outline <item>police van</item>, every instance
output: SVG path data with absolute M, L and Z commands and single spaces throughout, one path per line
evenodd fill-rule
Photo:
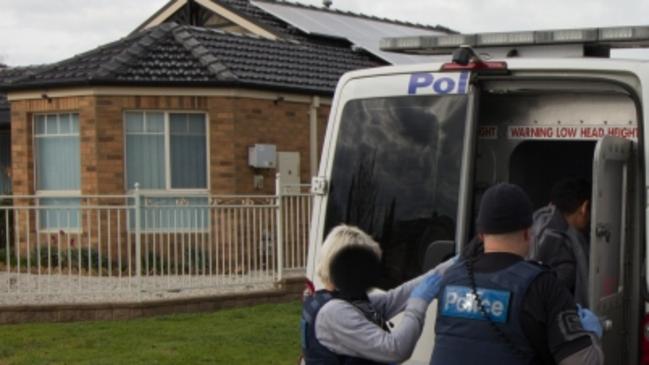
M 314 202 L 307 270 L 308 286 L 320 288 L 315 268 L 323 239 L 334 226 L 344 222 L 361 227 L 380 243 L 384 253 L 381 289 L 388 289 L 418 275 L 459 250 L 473 236 L 477 206 L 484 191 L 496 182 L 512 182 L 524 188 L 537 208 L 547 205 L 552 184 L 564 177 L 582 177 L 592 181 L 589 286 L 589 307 L 599 316 L 606 329 L 602 342 L 608 364 L 649 364 L 649 329 L 647 271 L 647 218 L 649 179 L 646 163 L 649 159 L 644 144 L 649 117 L 642 112 L 649 103 L 649 62 L 607 58 L 612 48 L 649 46 L 649 27 L 619 27 L 527 32 L 425 36 L 382 40 L 383 50 L 428 54 L 437 61 L 426 64 L 377 68 L 347 73 L 339 82 L 332 106 L 318 176 L 313 179 Z M 409 364 L 428 364 L 434 343 L 435 304 L 430 307 L 423 335 Z

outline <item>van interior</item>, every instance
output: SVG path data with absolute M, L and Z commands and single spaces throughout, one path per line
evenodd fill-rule
M 514 135 L 511 128 L 540 129 L 553 129 L 570 128 L 577 131 L 586 128 L 620 128 L 635 127 L 637 116 L 634 100 L 621 90 L 616 90 L 613 86 L 604 84 L 579 83 L 560 85 L 553 84 L 551 89 L 542 84 L 535 85 L 526 83 L 519 85 L 503 82 L 492 82 L 484 84 L 478 103 L 478 134 L 476 142 L 472 209 L 473 215 L 468 222 L 474 223 L 481 195 L 488 187 L 498 182 L 510 182 L 521 186 L 529 194 L 536 210 L 548 204 L 552 187 L 558 181 L 565 178 L 583 178 L 592 182 L 594 153 L 597 138 L 582 138 L 578 135 L 573 138 L 560 137 L 556 134 L 544 135 Z M 479 132 L 481 128 L 491 128 L 494 132 L 486 136 Z M 468 231 L 470 235 L 475 231 L 472 223 Z
M 519 185 L 528 193 L 536 209 L 548 204 L 550 197 L 550 190 L 555 183 L 566 178 L 581 178 L 592 181 L 593 154 L 595 146 L 595 141 L 522 141 L 514 150 L 509 159 L 509 182 Z
M 598 294 L 591 304 L 603 321 L 611 324 L 603 342 L 608 363 L 626 363 L 625 354 L 637 352 L 636 341 L 629 342 L 628 333 L 640 333 L 638 328 L 628 328 L 640 322 L 636 311 L 630 309 L 639 304 L 641 295 L 635 288 L 640 288 L 641 263 L 629 259 L 635 255 L 640 256 L 641 244 L 641 207 L 637 204 L 640 191 L 633 187 L 639 185 L 634 169 L 639 159 L 614 160 L 619 147 L 597 147 L 603 138 L 562 138 L 554 134 L 535 134 L 538 128 L 558 129 L 568 126 L 576 130 L 592 127 L 607 131 L 611 128 L 635 128 L 637 117 L 636 107 L 632 98 L 620 90 L 578 91 L 566 87 L 562 90 L 549 90 L 526 88 L 515 90 L 492 85 L 484 88 L 479 96 L 472 194 L 467 220 L 467 239 L 475 235 L 475 222 L 481 196 L 487 188 L 498 182 L 509 182 L 519 185 L 529 194 L 535 209 L 549 204 L 551 189 L 555 183 L 564 178 L 583 178 L 593 183 L 594 199 L 598 200 L 591 212 L 591 225 L 598 224 L 586 238 L 591 242 L 591 254 L 589 290 L 596 289 Z M 615 290 L 601 289 L 606 281 L 613 281 L 617 286 Z M 513 128 L 526 128 L 523 134 L 512 133 Z M 618 146 L 629 141 L 619 139 L 612 144 Z M 600 228 L 608 231 L 600 236 Z M 482 133 L 481 128 L 490 132 Z

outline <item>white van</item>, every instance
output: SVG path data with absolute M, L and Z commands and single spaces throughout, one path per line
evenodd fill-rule
M 647 313 L 647 207 L 649 153 L 645 148 L 649 118 L 643 111 L 649 103 L 649 62 L 597 58 L 505 58 L 487 62 L 471 62 L 459 52 L 458 62 L 386 67 L 347 73 L 340 81 L 333 101 L 318 177 L 314 178 L 315 201 L 310 236 L 307 277 L 317 289 L 320 285 L 314 271 L 322 241 L 331 228 L 341 223 L 355 224 L 370 233 L 381 244 L 384 254 L 382 288 L 389 289 L 415 276 L 458 251 L 473 235 L 477 203 L 487 187 L 504 180 L 520 185 L 528 192 L 537 208 L 548 203 L 550 186 L 562 177 L 584 177 L 593 181 L 589 305 L 601 318 L 606 328 L 603 343 L 607 364 L 649 364 L 649 317 Z M 435 310 L 431 305 L 424 332 L 410 364 L 428 364 L 433 345 Z M 511 55 L 513 46 L 490 44 Z M 604 42 L 602 36 L 598 47 L 615 46 L 615 41 Z M 408 47 L 426 51 L 409 40 Z M 475 46 L 480 35 L 471 35 Z M 418 36 L 419 42 L 435 42 Z M 596 37 L 606 33 L 596 29 Z M 536 45 L 518 45 L 519 49 Z

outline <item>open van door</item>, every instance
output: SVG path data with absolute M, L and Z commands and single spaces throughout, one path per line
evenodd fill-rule
M 625 325 L 624 300 L 625 284 L 624 280 L 626 240 L 627 242 L 628 184 L 631 180 L 629 163 L 632 152 L 633 142 L 622 138 L 607 136 L 597 142 L 595 149 L 593 167 L 593 176 L 590 257 L 589 276 L 589 306 L 601 319 L 605 330 L 602 342 L 607 364 L 622 364 L 625 360 L 625 334 L 628 330 Z

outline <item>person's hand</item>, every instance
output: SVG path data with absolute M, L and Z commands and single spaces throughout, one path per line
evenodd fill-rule
M 415 298 L 421 299 L 429 303 L 431 302 L 438 293 L 440 288 L 440 283 L 442 276 L 439 274 L 432 274 L 425 277 L 412 291 L 410 297 Z
M 588 331 L 592 332 L 596 334 L 598 338 L 601 338 L 603 334 L 603 328 L 599 319 L 593 312 L 588 309 L 582 307 L 578 303 L 578 314 L 580 318 L 583 328 Z

